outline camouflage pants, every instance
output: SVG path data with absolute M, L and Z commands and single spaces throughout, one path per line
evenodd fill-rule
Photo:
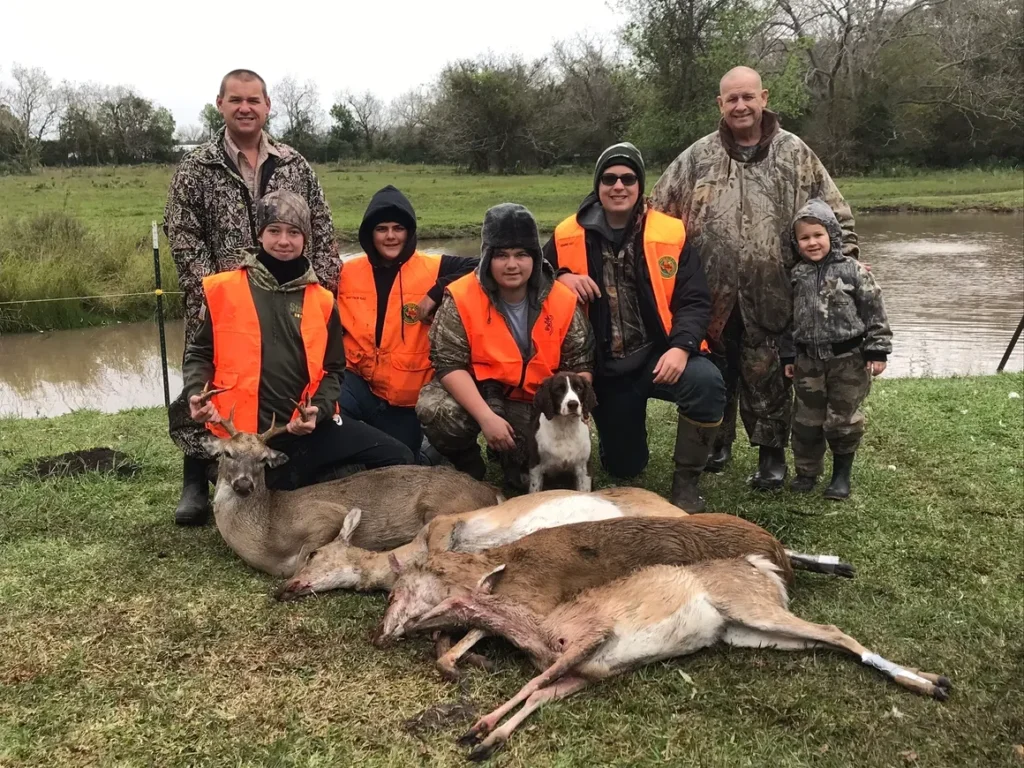
M 436 377 L 421 390 L 416 406 L 416 414 L 423 426 L 424 435 L 440 454 L 450 459 L 478 446 L 477 439 L 480 433 L 480 425 L 444 388 Z M 519 401 L 505 400 L 495 402 L 493 397 L 486 397 L 492 407 L 503 411 L 503 416 L 514 429 L 516 446 L 514 450 L 497 453 L 503 469 L 524 471 L 527 463 L 526 436 L 529 428 L 532 412 L 532 404 Z
M 801 354 L 796 358 L 795 375 L 796 405 L 793 426 L 793 453 L 797 474 L 818 476 L 823 470 L 823 459 L 827 442 L 834 455 L 850 454 L 857 450 L 865 429 L 865 418 L 859 407 L 870 391 L 871 377 L 865 366 L 865 361 L 859 350 L 824 361 L 813 359 Z
M 191 419 L 189 406 L 183 390 L 170 404 L 168 411 L 169 432 L 172 442 L 188 457 L 205 460 L 211 459 L 202 446 L 201 440 L 207 433 L 205 427 Z M 186 315 L 185 322 L 185 349 L 198 332 L 202 321 L 203 297 L 199 296 L 197 302 L 192 295 L 186 295 L 185 300 Z
M 787 445 L 792 414 L 792 389 L 790 381 L 784 376 L 780 357 L 774 337 L 767 337 L 757 345 L 751 344 L 751 335 L 746 333 L 737 303 L 718 342 L 712 342 L 712 359 L 721 371 L 726 387 L 727 400 L 722 425 L 716 438 L 715 448 L 732 444 L 736 437 L 737 404 L 742 422 L 752 444 L 783 448 Z

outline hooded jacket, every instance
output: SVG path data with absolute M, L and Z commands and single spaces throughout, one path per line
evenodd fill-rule
M 793 322 L 791 336 L 798 352 L 823 361 L 856 349 L 861 350 L 866 360 L 885 361 L 892 350 L 891 335 L 880 287 L 859 261 L 843 254 L 843 233 L 836 215 L 828 204 L 819 199 L 811 199 L 795 215 L 789 232 L 796 262 L 790 273 L 793 296 Z M 822 260 L 814 263 L 800 254 L 795 232 L 796 223 L 802 219 L 810 219 L 823 225 L 829 234 L 830 250 Z
M 489 210 L 482 234 L 482 254 L 474 274 L 491 302 L 491 311 L 509 323 L 499 309 L 499 290 L 489 268 L 495 251 L 503 247 L 520 247 L 532 253 L 534 268 L 527 285 L 528 313 L 527 336 L 531 335 L 541 309 L 555 282 L 554 270 L 542 257 L 535 224 L 530 216 L 529 225 L 520 214 L 530 215 L 523 207 L 505 204 Z M 430 330 L 431 362 L 439 379 L 455 370 L 470 370 L 470 349 L 467 334 L 456 305 L 447 291 Z M 593 341 L 588 321 L 578 306 L 562 343 L 559 371 L 586 372 L 594 370 Z
M 816 155 L 799 137 L 780 128 L 777 116 L 765 109 L 762 119 L 762 137 L 752 157 L 745 161 L 724 121 L 717 131 L 696 141 L 671 163 L 652 190 L 651 206 L 686 223 L 688 241 L 699 248 L 712 298 L 708 337 L 720 342 L 726 323 L 738 303 L 748 344 L 756 347 L 770 338 L 780 338 L 790 323 L 791 295 L 788 271 L 795 262 L 789 241 L 790 225 L 797 210 L 808 200 L 819 196 L 835 211 L 842 230 L 843 252 L 854 259 L 859 254 L 851 209 Z
M 417 241 L 417 221 L 415 212 L 409 200 L 394 186 L 388 185 L 377 192 L 371 199 L 359 228 L 359 242 L 372 267 L 377 300 L 375 343 L 380 346 L 390 293 L 402 266 L 416 253 Z M 478 258 L 453 256 L 444 254 L 441 259 L 437 282 L 426 294 L 438 304 L 442 301 L 444 289 L 450 282 L 472 271 L 478 262 Z M 378 253 L 373 241 L 373 229 L 382 222 L 397 222 L 406 227 L 408 234 L 406 242 L 398 257 L 392 261 L 387 260 Z M 401 302 L 403 306 L 408 302 L 418 303 L 423 296 L 411 296 Z M 338 283 L 344 280 L 343 270 Z

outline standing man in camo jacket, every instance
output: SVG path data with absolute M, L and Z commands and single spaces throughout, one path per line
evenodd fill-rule
M 238 69 L 223 77 L 216 103 L 226 125 L 217 136 L 184 156 L 171 182 L 165 211 L 164 230 L 170 243 L 185 304 L 185 343 L 190 345 L 200 327 L 203 314 L 203 277 L 241 267 L 242 249 L 258 246 L 256 213 L 258 201 L 269 192 L 283 188 L 299 194 L 310 207 L 311 234 L 305 252 L 321 285 L 333 293 L 337 286 L 339 264 L 330 209 L 314 171 L 297 151 L 270 138 L 263 130 L 271 109 L 265 81 L 253 71 Z M 174 516 L 178 525 L 202 525 L 208 520 L 210 510 L 208 476 L 212 463 L 199 442 L 206 431 L 190 418 L 188 405 L 182 395 L 169 408 L 170 435 L 184 454 L 183 491 Z
M 698 245 L 711 294 L 711 314 L 707 333 L 713 356 L 723 372 L 728 394 L 725 418 L 706 469 L 721 472 L 729 460 L 736 430 L 736 402 L 751 443 L 759 448 L 758 468 L 750 482 L 756 490 L 781 489 L 786 475 L 786 454 L 792 414 L 792 386 L 784 374 L 781 358 L 793 356 L 786 343 L 792 314 L 792 292 L 788 273 L 796 259 L 790 246 L 791 224 L 797 211 L 811 198 L 822 198 L 835 213 L 842 233 L 842 253 L 856 260 L 859 253 L 852 211 L 815 153 L 797 136 L 781 129 L 777 115 L 767 109 L 768 95 L 756 70 L 738 66 L 723 76 L 717 101 L 722 117 L 717 131 L 696 141 L 667 168 L 652 192 L 652 207 L 685 222 L 688 241 Z

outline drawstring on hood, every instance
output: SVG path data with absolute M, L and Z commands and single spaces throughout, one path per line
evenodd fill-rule
M 800 252 L 796 236 L 795 229 L 797 222 L 804 219 L 816 221 L 826 228 L 830 241 L 830 252 L 817 264 L 822 264 L 842 257 L 842 230 L 834 211 L 823 199 L 813 198 L 799 209 L 793 220 L 791 227 L 791 247 L 797 259 L 808 261 Z

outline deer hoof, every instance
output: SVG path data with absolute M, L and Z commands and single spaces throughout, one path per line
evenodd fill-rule
M 478 726 L 474 726 L 471 730 L 461 736 L 456 742 L 461 746 L 473 746 L 479 744 L 484 735 L 483 729 Z
M 454 683 L 459 681 L 461 677 L 461 674 L 455 665 L 450 666 L 439 661 L 436 666 L 443 680 L 447 682 Z
M 946 690 L 947 694 L 953 690 L 953 686 L 952 681 L 947 677 L 941 674 L 936 682 L 936 685 L 941 688 Z
M 504 745 L 504 740 L 496 740 L 493 742 L 480 744 L 473 748 L 468 755 L 468 759 L 475 762 L 480 762 L 489 758 Z

